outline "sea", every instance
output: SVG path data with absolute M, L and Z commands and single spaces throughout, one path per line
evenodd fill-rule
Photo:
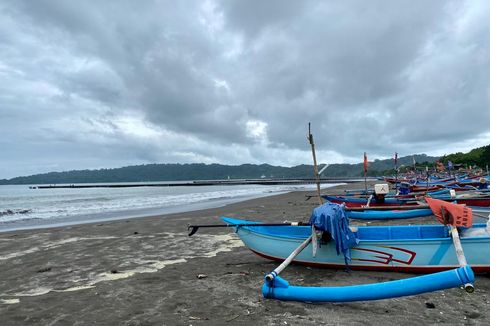
M 120 188 L 67 188 L 45 189 L 31 189 L 29 185 L 0 185 L 0 232 L 27 229 L 32 229 L 72 225 L 122 219 L 134 218 L 184 212 L 219 207 L 246 200 L 294 191 L 313 190 L 317 187 L 311 183 L 303 185 L 232 185 L 153 187 L 148 186 Z M 339 184 L 322 184 L 322 189 L 334 186 Z

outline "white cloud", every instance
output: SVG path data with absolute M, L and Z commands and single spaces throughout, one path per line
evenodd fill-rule
M 268 124 L 266 122 L 255 120 L 250 120 L 246 122 L 246 124 L 247 136 L 251 138 L 265 142 L 267 141 L 267 128 Z
M 389 157 L 396 151 L 403 155 L 415 153 L 440 154 L 466 150 L 489 143 L 490 95 L 490 4 L 486 1 L 375 2 L 351 1 L 321 3 L 315 2 L 190 0 L 149 2 L 91 1 L 82 2 L 5 0 L 0 5 L 0 145 L 3 151 L 0 178 L 59 169 L 106 167 L 149 162 L 264 163 L 291 165 L 311 162 L 306 135 L 308 122 L 312 121 L 319 160 L 326 163 L 361 161 L 364 150 L 373 158 Z

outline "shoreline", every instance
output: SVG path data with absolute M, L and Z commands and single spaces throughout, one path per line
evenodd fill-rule
M 173 214 L 197 212 L 203 210 L 218 208 L 233 204 L 251 200 L 279 195 L 286 192 L 279 192 L 264 195 L 250 196 L 243 198 L 238 197 L 234 198 L 214 200 L 209 202 L 202 202 L 163 208 L 154 208 L 108 212 L 100 214 L 83 215 L 50 219 L 34 219 L 18 220 L 10 222 L 6 222 L 0 223 L 0 234 L 6 232 L 12 232 L 24 230 L 36 230 L 56 228 L 105 222 L 117 221 L 133 219 L 142 219 L 152 217 L 162 217 Z
M 139 219 L 148 217 L 161 216 L 219 208 L 236 203 L 262 198 L 274 196 L 295 191 L 312 191 L 309 189 L 276 190 L 272 189 L 269 191 L 232 197 L 212 198 L 206 200 L 171 206 L 131 209 L 116 211 L 110 211 L 94 214 L 85 214 L 54 218 L 28 218 L 9 221 L 0 221 L 0 233 L 24 230 L 32 230 L 61 227 L 121 220 L 132 219 Z M 322 189 L 328 189 L 341 184 L 331 184 Z
M 475 294 L 467 294 L 459 289 L 445 290 L 416 296 L 367 302 L 311 304 L 299 302 L 284 302 L 262 298 L 261 289 L 264 275 L 278 264 L 259 257 L 243 246 L 231 229 L 225 228 L 201 230 L 191 238 L 187 236 L 187 223 L 220 224 L 219 216 L 239 217 L 267 222 L 307 220 L 317 202 L 312 199 L 306 201 L 305 195 L 314 191 L 306 191 L 259 198 L 206 210 L 133 219 L 36 230 L 28 230 L 0 233 L 0 262 L 4 268 L 0 269 L 0 311 L 3 325 L 93 324 L 114 325 L 240 325 L 248 324 L 269 325 L 375 325 L 384 324 L 423 325 L 443 323 L 452 324 L 486 325 L 490 319 L 490 277 L 483 275 L 477 275 Z M 398 273 L 331 270 L 290 265 L 283 273 L 285 278 L 293 284 L 317 286 L 337 286 L 370 283 L 405 278 L 412 275 Z M 329 191 L 338 192 L 353 185 L 333 187 Z M 418 223 L 420 219 L 411 219 L 405 223 Z M 424 223 L 435 223 L 429 218 L 420 221 Z

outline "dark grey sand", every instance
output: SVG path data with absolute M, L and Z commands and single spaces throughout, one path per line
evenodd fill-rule
M 221 214 L 265 221 L 306 220 L 317 203 L 315 198 L 305 201 L 305 192 L 296 192 L 234 204 L 220 208 L 180 214 L 49 229 L 0 233 L 0 325 L 268 325 L 429 325 L 433 324 L 490 325 L 490 279 L 486 274 L 477 277 L 475 294 L 468 294 L 458 288 L 410 297 L 368 302 L 311 304 L 298 302 L 284 302 L 263 299 L 260 291 L 265 273 L 275 268 L 276 264 L 255 255 L 243 246 L 230 229 L 203 229 L 191 238 L 186 235 L 186 223 L 219 223 Z M 379 282 L 414 276 L 407 274 L 317 269 L 290 265 L 282 274 L 291 284 L 334 286 Z M 430 223 L 432 218 L 404 220 L 404 223 Z M 328 191 L 337 194 L 344 188 L 357 188 L 363 185 L 349 185 Z

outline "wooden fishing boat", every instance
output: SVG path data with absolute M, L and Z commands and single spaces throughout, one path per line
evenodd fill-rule
M 346 207 L 362 207 L 368 205 L 368 199 L 364 198 L 354 197 L 346 196 L 348 197 L 341 196 L 337 196 L 323 195 L 322 197 L 326 200 L 333 203 L 341 204 L 345 204 Z M 377 202 L 375 198 L 372 198 L 369 203 L 369 206 L 373 207 L 380 206 L 389 206 L 412 205 L 417 205 L 414 199 L 402 200 L 396 198 L 387 198 L 382 202 Z
M 353 230 L 349 227 L 349 221 L 345 214 L 345 206 L 328 202 L 314 209 L 309 223 L 262 223 L 227 217 L 223 217 L 224 225 L 188 225 L 189 236 L 195 234 L 200 227 L 234 227 L 236 232 L 247 247 L 260 256 L 283 262 L 266 276 L 262 291 L 264 297 L 285 300 L 320 302 L 343 302 L 365 300 L 376 300 L 424 293 L 456 287 L 464 287 L 469 294 L 474 291 L 474 278 L 473 269 L 478 272 L 490 272 L 490 256 L 487 249 L 490 243 L 490 234 L 485 224 L 472 225 L 472 209 L 467 207 L 427 197 L 430 208 L 442 225 L 390 226 L 359 227 Z M 424 273 L 435 273 L 400 280 L 370 284 L 335 287 L 315 287 L 293 286 L 278 275 L 292 262 L 304 265 L 333 268 L 345 268 L 347 263 L 350 269 L 377 270 Z M 457 227 L 465 227 L 470 232 L 460 236 Z
M 434 198 L 447 201 L 456 202 L 457 204 L 461 204 L 469 206 L 480 207 L 489 207 L 490 205 L 490 196 L 480 196 L 466 197 L 462 197 L 456 196 L 456 198 L 454 198 L 450 196 L 436 196 L 432 197 Z
M 380 226 L 358 227 L 355 234 L 359 240 L 359 244 L 351 249 L 351 260 L 348 268 L 355 270 L 375 270 L 420 273 L 431 273 L 459 267 L 457 257 L 454 251 L 452 239 L 449 233 L 449 227 L 442 225 L 414 225 L 410 226 Z M 236 228 L 236 233 L 248 248 L 258 255 L 271 260 L 282 261 L 306 239 L 311 235 L 311 226 L 286 226 L 276 227 L 246 226 L 246 224 L 257 224 L 257 222 L 224 217 L 223 221 L 229 225 L 244 225 Z M 328 268 L 345 269 L 344 257 L 337 255 L 335 241 L 326 242 L 320 239 L 316 255 L 313 258 L 311 244 L 294 259 L 294 263 L 303 265 Z M 466 237 L 462 236 L 461 242 L 469 264 L 475 272 L 490 272 L 490 252 L 484 248 L 490 248 L 490 236 L 482 236 Z M 472 227 L 478 231 L 484 231 L 486 224 L 476 224 Z
M 432 215 L 432 210 L 427 208 L 427 209 L 400 210 L 384 210 L 382 211 L 374 209 L 373 210 L 355 211 L 346 211 L 347 217 L 351 219 L 374 220 L 402 219 L 405 219 L 419 217 L 428 216 Z
M 448 195 L 433 195 L 432 198 L 453 202 L 469 206 L 480 207 L 490 207 L 490 195 L 485 195 L 463 196 L 458 195 L 455 197 Z M 368 199 L 364 198 L 348 196 L 338 196 L 322 195 L 324 199 L 333 203 L 341 204 L 345 204 L 346 207 L 365 207 L 368 203 Z M 369 202 L 369 207 L 386 206 L 414 205 L 419 205 L 415 198 L 408 198 L 396 197 L 398 198 L 389 197 L 384 199 L 384 202 L 378 202 L 373 197 Z
M 434 191 L 445 188 L 443 187 L 445 186 L 438 185 L 432 186 L 426 187 L 428 186 L 418 185 L 411 185 L 410 187 L 410 191 L 413 192 L 417 192 Z

